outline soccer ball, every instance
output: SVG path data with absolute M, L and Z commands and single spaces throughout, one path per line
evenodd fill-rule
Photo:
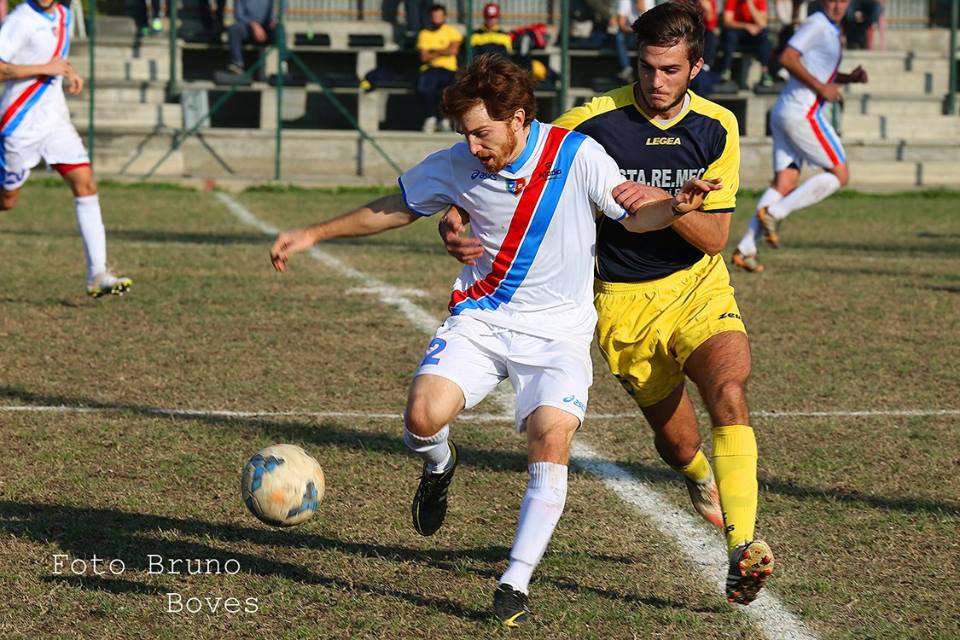
M 318 462 L 298 446 L 287 444 L 278 444 L 265 448 L 253 456 L 244 466 L 241 481 L 242 498 L 251 513 L 263 522 L 272 526 L 285 527 L 301 524 L 314 514 L 323 498 L 325 490 L 324 472 Z

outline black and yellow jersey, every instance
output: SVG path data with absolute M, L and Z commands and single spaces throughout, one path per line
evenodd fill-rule
M 473 55 L 478 56 L 487 53 L 495 53 L 505 57 L 510 57 L 513 52 L 512 38 L 508 33 L 498 30 L 489 30 L 483 27 L 471 33 L 470 44 L 473 49 Z
M 627 85 L 602 95 L 561 115 L 554 123 L 586 134 L 598 141 L 619 166 L 625 178 L 660 188 L 675 194 L 687 180 L 697 177 L 722 179 L 722 189 L 709 193 L 701 210 L 714 213 L 732 213 L 735 209 L 739 178 L 740 153 L 738 124 L 734 115 L 727 109 L 689 92 L 689 102 L 683 111 L 666 126 L 647 115 L 635 101 L 633 85 Z M 642 234 L 631 233 L 619 224 L 612 224 L 601 216 L 598 223 L 596 278 L 610 282 L 634 282 L 661 278 L 692 265 L 704 257 L 704 253 L 670 228 Z

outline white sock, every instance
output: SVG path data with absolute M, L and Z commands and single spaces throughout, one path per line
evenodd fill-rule
M 98 194 L 75 198 L 76 216 L 78 225 L 83 242 L 87 263 L 87 277 L 89 281 L 97 274 L 106 270 L 106 246 L 105 231 L 102 219 Z
M 839 189 L 841 185 L 839 180 L 833 173 L 825 172 L 807 180 L 791 193 L 778 202 L 768 208 L 770 213 L 779 220 L 786 218 L 791 212 L 820 202 Z
M 757 253 L 757 241 L 762 234 L 762 229 L 758 218 L 755 214 L 751 220 L 749 227 L 737 247 L 740 252 L 747 256 L 755 256 Z M 769 207 L 785 197 L 778 191 L 772 187 L 768 187 L 762 195 L 757 204 L 757 210 L 763 207 Z
M 444 426 L 439 432 L 429 437 L 421 437 L 404 428 L 403 440 L 407 447 L 414 452 L 427 463 L 427 468 L 430 473 L 443 473 L 451 460 L 451 451 L 448 444 L 449 426 Z
M 517 532 L 510 554 L 510 561 L 506 571 L 499 580 L 499 584 L 507 584 L 524 593 L 528 593 L 529 583 L 534 570 L 540 561 L 552 536 L 553 531 L 563 512 L 567 490 L 567 466 L 548 462 L 536 462 L 528 466 L 529 477 L 528 486 L 521 505 Z

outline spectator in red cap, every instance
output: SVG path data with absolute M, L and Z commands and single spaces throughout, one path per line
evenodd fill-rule
M 483 7 L 484 22 L 482 27 L 474 31 L 471 35 L 470 42 L 475 57 L 486 53 L 493 53 L 509 58 L 513 52 L 512 39 L 509 34 L 501 30 L 499 26 L 500 8 L 496 3 L 490 2 Z

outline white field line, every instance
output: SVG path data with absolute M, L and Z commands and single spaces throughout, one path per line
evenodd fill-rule
M 0 405 L 0 412 L 45 413 L 137 413 L 151 415 L 177 417 L 269 418 L 278 417 L 329 419 L 399 419 L 403 414 L 396 412 L 356 411 L 241 411 L 217 409 L 166 408 L 160 407 L 127 407 L 120 405 L 105 405 L 93 407 L 81 405 Z M 960 416 L 960 410 L 936 409 L 932 410 L 849 411 L 753 411 L 750 416 L 767 419 L 808 417 L 816 418 L 881 417 L 919 417 Z M 500 414 L 464 412 L 456 420 L 464 423 L 513 423 L 514 415 L 511 410 Z M 623 420 L 640 420 L 644 417 L 640 413 L 594 414 L 587 412 L 587 422 Z M 495 399 L 499 401 L 501 391 L 508 397 L 500 403 L 509 407 L 512 395 L 505 385 L 497 388 Z
M 723 578 L 713 578 L 725 571 L 727 562 L 723 552 L 724 545 L 715 535 L 706 533 L 705 527 L 693 525 L 692 517 L 684 514 L 647 486 L 617 466 L 602 459 L 588 445 L 576 443 L 573 452 L 573 462 L 596 475 L 625 501 L 639 508 L 664 535 L 677 541 L 681 549 L 698 568 L 712 578 L 720 594 L 724 593 Z M 790 613 L 770 590 L 764 590 L 757 601 L 745 610 L 756 622 L 766 636 L 777 640 L 785 638 L 801 640 L 814 639 L 801 620 Z M 383 289 L 384 301 L 400 308 L 416 327 L 432 335 L 439 323 L 407 298 L 381 282 L 357 271 L 328 254 L 314 249 L 313 257 L 341 273 L 360 280 L 367 288 Z M 271 234 L 276 233 L 275 229 L 261 221 L 228 194 L 218 193 L 217 197 L 241 220 Z M 495 396 L 498 400 L 505 398 L 506 392 L 501 385 Z M 664 514 L 669 511 L 675 514 L 665 519 Z M 419 313 L 407 313 L 411 307 Z

